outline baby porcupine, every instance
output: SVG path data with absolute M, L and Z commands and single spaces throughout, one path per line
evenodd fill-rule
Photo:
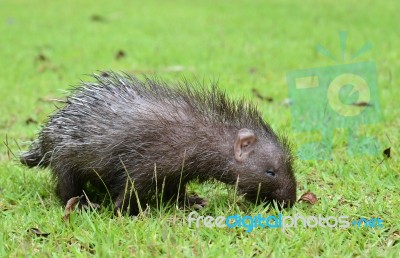
M 296 182 L 292 167 L 292 158 L 286 138 L 277 136 L 268 124 L 264 122 L 256 107 L 241 100 L 234 101 L 230 99 L 214 85 L 207 87 L 200 84 L 192 84 L 186 81 L 172 87 L 161 81 L 147 78 L 141 80 L 132 76 L 110 72 L 104 72 L 99 75 L 94 75 L 95 82 L 84 83 L 73 90 L 65 105 L 53 114 L 27 152 L 23 153 L 20 158 L 22 163 L 30 167 L 38 166 L 51 168 L 57 183 L 57 193 L 64 204 L 72 197 L 81 196 L 88 182 L 105 193 L 109 192 L 115 202 L 116 210 L 129 211 L 133 216 L 139 212 L 138 199 L 141 205 L 153 204 L 163 185 L 163 200 L 184 200 L 186 184 L 193 179 L 202 182 L 211 179 L 215 179 L 231 185 L 237 183 L 239 192 L 251 201 L 270 201 L 275 200 L 285 206 L 291 206 L 296 200 Z

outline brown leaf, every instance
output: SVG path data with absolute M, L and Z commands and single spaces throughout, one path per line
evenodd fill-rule
M 50 233 L 43 233 L 40 229 L 36 228 L 31 228 L 27 231 L 33 233 L 37 236 L 39 236 L 46 237 L 50 235 Z
M 100 15 L 95 14 L 91 16 L 90 19 L 95 22 L 105 22 L 107 21 L 106 18 Z
M 391 147 L 388 148 L 383 151 L 383 155 L 388 158 L 392 157 L 391 156 Z
M 115 56 L 116 60 L 118 60 L 124 58 L 126 55 L 124 51 L 123 50 L 119 50 L 116 54 Z
M 65 221 L 69 221 L 69 219 L 71 212 L 76 206 L 79 202 L 83 195 L 81 196 L 73 197 L 70 199 L 68 201 L 66 205 L 65 211 L 65 215 L 63 216 L 63 220 Z
M 302 200 L 309 203 L 313 205 L 316 203 L 317 203 L 318 199 L 316 195 L 314 193 L 310 192 L 307 192 L 303 194 L 300 198 L 300 200 Z
M 257 89 L 253 88 L 252 87 L 252 91 L 253 95 L 257 97 L 258 98 L 263 99 L 263 97 L 259 92 Z
M 372 106 L 373 106 L 373 105 L 369 103 L 364 101 L 359 101 L 361 102 L 356 102 L 352 103 L 352 105 L 361 107 Z
M 262 100 L 264 100 L 268 102 L 272 102 L 273 100 L 273 98 L 269 97 L 265 97 L 261 95 L 257 89 L 253 88 L 252 87 L 252 91 L 253 95 Z
M 36 60 L 39 61 L 43 62 L 48 60 L 47 56 L 42 53 L 41 53 L 37 55 Z
M 32 118 L 30 117 L 26 119 L 25 122 L 27 125 L 32 124 L 37 124 L 38 122 Z

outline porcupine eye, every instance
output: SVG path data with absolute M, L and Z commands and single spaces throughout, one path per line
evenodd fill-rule
M 267 171 L 266 169 L 266 174 L 271 177 L 275 177 L 275 173 L 272 169 L 268 169 Z

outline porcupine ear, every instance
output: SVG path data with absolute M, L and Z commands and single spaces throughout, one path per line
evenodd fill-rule
M 254 144 L 256 140 L 256 137 L 253 131 L 249 129 L 244 128 L 239 130 L 234 145 L 234 152 L 235 160 L 239 162 L 243 162 L 249 155 L 253 150 Z

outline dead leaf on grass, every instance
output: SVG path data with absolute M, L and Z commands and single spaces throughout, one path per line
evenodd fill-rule
M 42 237 L 46 237 L 50 235 L 50 233 L 45 233 L 40 230 L 41 229 L 35 228 L 31 228 L 27 231 L 30 232 L 36 235 L 37 236 Z
M 107 19 L 104 17 L 100 15 L 96 14 L 95 14 L 91 16 L 90 19 L 95 22 L 107 22 Z
M 36 58 L 36 60 L 41 62 L 48 61 L 48 57 L 42 53 L 40 53 L 36 56 L 35 60 Z
M 25 121 L 26 125 L 33 124 L 37 124 L 38 122 L 34 119 L 32 117 L 28 117 Z
M 390 158 L 391 156 L 391 147 L 388 148 L 383 151 L 383 155 L 387 158 Z
M 257 89 L 253 88 L 252 87 L 252 91 L 253 95 L 262 100 L 264 100 L 268 102 L 272 102 L 273 100 L 273 98 L 271 97 L 266 97 L 262 95 L 261 94 Z
M 126 53 L 122 50 L 120 50 L 116 53 L 115 58 L 117 60 L 119 60 L 125 57 L 126 55 Z
M 63 216 L 63 220 L 65 221 L 69 221 L 70 215 L 72 211 L 73 210 L 74 210 L 77 204 L 79 204 L 80 199 L 84 196 L 83 195 L 81 196 L 73 197 L 70 199 L 68 201 L 65 208 L 65 215 Z
M 299 200 L 301 200 L 309 203 L 313 205 L 317 203 L 318 199 L 317 197 L 314 193 L 310 192 L 307 192 L 305 193 L 301 196 Z

